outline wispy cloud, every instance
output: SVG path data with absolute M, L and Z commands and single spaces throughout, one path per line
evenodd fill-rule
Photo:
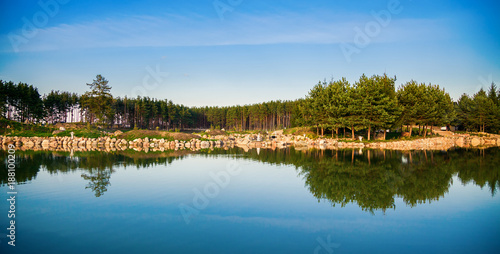
M 231 21 L 222 22 L 217 19 L 211 19 L 199 16 L 191 17 L 174 15 L 154 16 L 130 16 L 118 18 L 109 18 L 76 24 L 63 24 L 38 30 L 36 37 L 19 47 L 19 51 L 44 51 L 66 49 L 101 48 L 114 47 L 154 47 L 179 46 L 253 45 L 276 44 L 288 43 L 325 44 L 352 42 L 355 35 L 354 27 L 364 28 L 365 24 L 373 18 L 369 16 L 352 18 L 345 16 L 340 20 L 336 14 L 324 15 L 310 15 L 292 13 L 278 15 L 262 16 L 239 14 Z M 372 42 L 378 43 L 428 39 L 435 39 L 446 36 L 445 22 L 441 20 L 419 19 L 394 19 Z M 0 45 L 1 51 L 6 52 L 13 51 L 5 34 Z

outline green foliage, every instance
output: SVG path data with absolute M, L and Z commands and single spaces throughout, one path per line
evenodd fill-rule
M 0 117 L 22 122 L 32 122 L 30 123 L 38 122 L 43 118 L 45 113 L 43 110 L 43 102 L 37 88 L 31 85 L 23 83 L 14 84 L 12 81 L 6 82 L 0 79 Z
M 81 98 L 81 102 L 82 108 L 86 110 L 88 115 L 88 119 L 90 123 L 98 122 L 99 124 L 103 125 L 107 123 L 112 123 L 114 119 L 113 98 L 110 92 L 111 88 L 108 84 L 108 82 L 105 78 L 98 74 L 92 84 L 86 84 L 90 87 L 91 91 L 85 93 Z
M 372 128 L 379 128 L 386 129 L 392 127 L 395 123 L 400 113 L 397 100 L 394 86 L 395 78 L 390 78 L 386 75 L 382 76 L 373 76 L 369 78 L 363 75 L 357 83 L 352 87 L 345 78 L 337 81 L 325 82 L 317 84 L 309 93 L 306 99 L 303 103 L 303 116 L 307 119 L 305 123 L 318 126 L 322 128 L 322 135 L 324 129 L 329 127 L 334 130 L 338 138 L 339 128 L 350 128 L 354 135 L 354 130 L 368 129 L 368 140 L 370 140 Z
M 355 84 L 350 84 L 345 78 L 320 82 L 311 89 L 306 97 L 292 101 L 273 101 L 249 105 L 226 107 L 188 107 L 174 103 L 170 100 L 159 100 L 147 97 L 127 98 L 113 98 L 108 81 L 99 74 L 90 86 L 91 90 L 81 96 L 68 92 L 52 91 L 41 99 L 36 88 L 27 84 L 0 81 L 0 113 L 1 117 L 17 121 L 34 123 L 41 122 L 52 123 L 73 121 L 78 111 L 90 126 L 95 123 L 100 125 L 113 124 L 112 128 L 128 128 L 150 130 L 182 131 L 187 128 L 204 129 L 214 126 L 230 131 L 244 132 L 258 130 L 271 131 L 277 129 L 310 126 L 314 127 L 313 133 L 323 135 L 327 132 L 333 136 L 348 136 L 355 137 L 355 131 L 367 132 L 368 140 L 376 130 L 397 129 L 403 125 L 435 126 L 458 125 L 463 129 L 496 132 L 500 131 L 500 92 L 493 83 L 488 92 L 481 91 L 472 97 L 465 95 L 454 105 L 448 93 L 436 85 L 418 83 L 414 81 L 408 82 L 395 91 L 395 79 L 385 75 L 368 77 L 363 74 Z M 421 127 L 419 135 L 427 135 Z M 350 135 L 342 135 L 347 131 Z
M 419 84 L 415 81 L 409 81 L 398 90 L 397 95 L 399 103 L 402 109 L 400 123 L 403 124 L 412 126 L 416 125 L 429 126 L 439 126 L 451 124 L 455 120 L 456 115 L 452 100 L 448 93 L 441 89 L 436 85 L 427 85 L 423 83 Z M 424 132 L 424 136 L 426 136 L 426 132 Z
M 498 97 L 494 96 L 496 87 L 493 83 L 488 94 L 482 89 L 471 98 L 467 95 L 463 94 L 455 106 L 457 113 L 457 122 L 462 128 L 469 131 L 492 132 L 496 133 L 500 131 L 500 103 L 498 103 Z
M 53 128 L 44 127 L 40 125 L 29 125 L 20 123 L 15 121 L 4 119 L 0 119 L 0 135 L 14 136 L 25 137 L 45 137 L 52 136 Z
M 72 94 L 68 92 L 64 92 L 56 91 L 52 90 L 48 95 L 44 96 L 43 100 L 44 108 L 47 114 L 46 118 L 48 123 L 66 122 L 68 112 L 71 112 L 70 120 L 74 117 L 73 113 L 73 109 L 79 108 L 79 103 L 80 97 L 75 93 Z

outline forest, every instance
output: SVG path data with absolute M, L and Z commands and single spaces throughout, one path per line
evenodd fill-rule
M 473 95 L 463 94 L 457 101 L 453 101 L 448 93 L 437 85 L 421 83 L 412 80 L 396 87 L 396 78 L 384 75 L 363 76 L 353 84 L 344 79 L 318 82 L 304 98 L 284 101 L 280 100 L 248 105 L 239 105 L 227 107 L 192 107 L 176 104 L 171 100 L 146 97 L 129 98 L 114 97 L 107 80 L 99 74 L 88 86 L 88 92 L 81 95 L 65 91 L 52 91 L 42 96 L 34 85 L 0 80 L 0 118 L 31 124 L 50 124 L 64 122 L 85 122 L 89 124 L 120 128 L 171 130 L 220 128 L 236 131 L 261 130 L 271 130 L 296 127 L 316 127 L 317 135 L 346 136 L 346 130 L 353 138 L 355 132 L 362 131 L 367 133 L 368 139 L 378 130 L 401 130 L 408 126 L 456 126 L 459 130 L 498 133 L 500 129 L 500 91 L 493 82 L 488 91 L 482 89 Z M 409 128 L 410 135 L 414 128 Z

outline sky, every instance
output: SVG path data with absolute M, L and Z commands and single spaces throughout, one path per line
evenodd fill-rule
M 472 95 L 481 88 L 488 89 L 492 82 L 500 83 L 500 1 L 365 0 L 361 1 L 333 0 L 268 0 L 130 1 L 24 0 L 12 1 L 0 0 L 0 80 L 29 83 L 37 87 L 42 95 L 53 90 L 69 91 L 83 94 L 99 73 L 108 80 L 114 96 L 125 97 L 148 96 L 190 106 L 217 106 L 242 105 L 274 100 L 292 100 L 304 97 L 318 81 L 346 78 L 353 83 L 363 74 L 397 76 L 397 87 L 411 80 L 441 85 L 456 101 L 463 92 Z

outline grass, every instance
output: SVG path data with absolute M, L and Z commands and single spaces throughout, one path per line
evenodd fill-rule
M 315 139 L 319 137 L 316 133 L 316 128 L 314 127 L 294 127 L 296 128 L 291 128 L 284 130 L 283 134 L 287 135 L 292 134 L 290 135 L 302 136 L 306 135 L 305 136 L 311 139 Z
M 93 129 L 90 130 L 82 128 L 82 129 L 69 130 L 63 131 L 54 135 L 52 134 L 57 128 L 50 126 L 43 126 L 32 124 L 29 125 L 5 119 L 0 119 L 0 135 L 12 136 L 23 137 L 60 137 L 71 136 L 71 132 L 74 132 L 74 137 L 96 138 L 105 136 L 105 134 L 99 130 Z M 8 125 L 11 128 L 7 128 Z
M 26 131 L 17 131 L 11 132 L 11 133 L 6 135 L 6 136 L 29 137 L 52 137 L 52 133 L 50 132 L 44 132 L 28 130 L 24 130 Z
M 51 128 L 32 124 L 31 125 L 5 119 L 0 119 L 0 135 L 13 136 L 28 137 L 32 137 L 37 136 L 44 137 L 51 136 L 52 132 L 55 129 Z
M 80 130 L 69 130 L 63 131 L 53 136 L 60 137 L 66 137 L 71 136 L 71 132 L 73 132 L 75 137 L 92 138 L 98 138 L 106 136 L 104 133 L 97 130 L 91 130 L 84 129 Z
M 489 135 L 482 133 L 467 132 L 465 131 L 456 131 L 455 133 L 463 134 L 467 134 L 471 136 L 483 137 L 487 137 Z
M 191 134 L 186 133 L 174 132 L 161 131 L 145 130 L 131 130 L 119 135 L 118 138 L 124 139 L 130 141 L 141 138 L 142 139 L 146 138 L 146 137 L 150 139 L 156 138 L 157 139 L 164 139 L 168 141 L 181 140 L 186 141 L 190 140 L 194 138 L 199 138 L 199 136 Z

